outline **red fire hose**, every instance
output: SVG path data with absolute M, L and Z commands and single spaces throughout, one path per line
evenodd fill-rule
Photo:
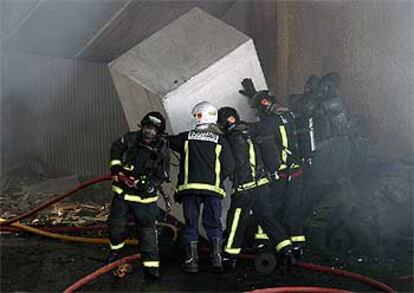
M 312 264 L 311 263 L 297 262 L 298 266 L 308 270 L 312 270 L 349 278 L 361 282 L 368 284 L 389 293 L 396 293 L 397 291 L 390 287 L 380 282 L 359 274 L 333 268 Z M 37 212 L 48 207 L 57 202 L 71 195 L 80 190 L 96 183 L 111 180 L 111 176 L 107 175 L 92 179 L 83 183 L 77 187 L 62 195 L 58 196 L 51 200 L 17 217 L 4 221 L 0 221 L 0 226 L 8 226 L 11 224 L 31 216 Z M 73 292 L 97 277 L 105 273 L 126 262 L 136 260 L 140 258 L 140 255 L 132 255 L 110 264 L 103 267 L 91 274 L 83 278 L 67 288 L 64 292 Z M 340 293 L 349 292 L 341 289 L 314 287 L 282 287 L 280 288 L 268 288 L 255 290 L 254 292 L 268 293 L 269 292 L 335 292 Z M 255 255 L 241 254 L 239 258 L 249 259 L 253 259 Z
M 95 279 L 101 275 L 106 273 L 114 269 L 118 266 L 127 262 L 135 261 L 140 259 L 140 255 L 138 254 L 134 254 L 136 255 L 131 255 L 123 258 L 119 260 L 104 266 L 92 273 L 79 280 L 64 290 L 64 293 L 69 293 L 73 292 L 77 290 L 91 281 Z
M 250 293 L 288 293 L 292 292 L 303 293 L 313 292 L 318 293 L 352 293 L 351 291 L 340 289 L 333 288 L 317 287 L 300 286 L 297 286 L 293 287 L 283 287 L 269 288 L 259 289 L 252 291 L 247 292 Z
M 296 264 L 297 266 L 307 270 L 315 271 L 329 274 L 344 277 L 373 286 L 374 287 L 388 293 L 397 293 L 396 290 L 383 283 L 365 276 L 356 273 L 338 269 L 304 262 L 297 262 Z M 240 254 L 239 258 L 243 259 L 252 260 L 256 257 L 252 254 Z M 203 251 L 208 251 L 208 248 L 204 247 L 200 249 Z M 268 292 L 286 292 L 284 291 L 265 291 Z M 285 291 L 288 292 L 299 292 L 297 291 Z M 308 292 L 318 292 L 316 291 L 305 291 Z
M 335 275 L 349 278 L 353 280 L 368 284 L 387 293 L 397 293 L 397 291 L 382 283 L 365 276 L 355 273 L 323 266 L 302 262 L 297 262 L 298 266 L 308 270 L 312 270 Z M 307 286 L 296 286 L 292 287 L 287 287 L 269 288 L 257 289 L 248 293 L 275 293 L 284 292 L 288 293 L 293 292 L 301 292 L 305 293 L 309 292 L 332 293 L 347 293 L 352 292 L 343 289 Z M 126 262 L 139 259 L 139 255 L 132 255 L 134 256 L 129 256 L 118 261 L 105 266 L 79 280 L 64 291 L 66 293 L 73 292 L 105 273 Z M 250 260 L 254 258 L 254 255 L 248 254 L 240 254 L 239 258 Z M 202 247 L 200 250 L 205 252 L 209 250 Z
M 397 293 L 397 291 L 387 285 L 376 280 L 370 278 L 366 276 L 351 272 L 330 267 L 323 266 L 310 263 L 298 262 L 297 265 L 302 268 L 309 270 L 311 270 L 330 274 L 345 277 L 364 283 L 368 284 L 385 292 L 390 293 Z

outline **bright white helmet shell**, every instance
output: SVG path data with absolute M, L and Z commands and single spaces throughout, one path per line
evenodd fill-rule
M 218 111 L 217 107 L 206 101 L 205 101 L 198 103 L 193 109 L 192 113 L 196 121 L 196 125 L 209 124 L 213 123 L 217 123 L 218 115 Z

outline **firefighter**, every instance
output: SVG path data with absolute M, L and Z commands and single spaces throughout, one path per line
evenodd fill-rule
M 272 185 L 272 192 L 274 195 L 279 194 L 282 198 L 282 208 L 275 211 L 280 215 L 280 219 L 287 229 L 292 243 L 292 252 L 296 260 L 302 258 L 306 239 L 303 232 L 304 220 L 304 210 L 302 194 L 303 186 L 303 179 L 300 153 L 298 145 L 298 138 L 293 113 L 277 102 L 275 97 L 270 91 L 266 90 L 256 91 L 251 79 L 244 79 L 242 82 L 244 89 L 239 92 L 249 97 L 252 107 L 257 110 L 260 120 L 257 124 L 257 132 L 264 137 L 270 136 L 274 137 L 276 145 L 279 151 L 279 166 L 276 173 L 274 173 Z M 294 260 L 286 258 L 289 262 Z M 272 165 L 271 161 L 266 165 Z
M 318 106 L 315 110 L 315 126 L 318 130 L 317 135 L 317 142 L 318 142 L 335 137 L 343 137 L 350 134 L 350 123 L 347 112 L 344 105 L 342 97 L 339 90 L 339 86 L 341 81 L 339 74 L 335 72 L 330 72 L 321 77 L 319 84 L 319 93 L 317 97 Z
M 306 81 L 303 94 L 293 94 L 289 95 L 288 100 L 289 108 L 294 114 L 300 152 L 300 156 L 304 167 L 309 167 L 312 162 L 312 158 L 316 149 L 314 126 L 314 111 L 318 105 L 319 85 L 320 80 L 318 76 L 312 74 L 309 79 Z
M 167 141 L 162 135 L 165 131 L 166 123 L 162 114 L 158 112 L 148 112 L 141 121 L 141 130 L 127 133 L 113 143 L 110 152 L 110 167 L 113 180 L 112 187 L 114 193 L 109 218 L 109 229 L 110 253 L 108 257 L 108 263 L 118 259 L 120 249 L 124 246 L 127 218 L 130 213 L 134 216 L 138 226 L 139 249 L 140 249 L 145 278 L 149 280 L 160 279 L 158 246 L 156 234 L 156 219 L 158 208 L 156 203 L 158 196 L 158 190 L 161 184 L 168 179 L 170 159 Z
M 235 109 L 231 107 L 223 107 L 219 109 L 219 125 L 224 132 L 232 150 L 235 160 L 235 170 L 232 179 L 234 192 L 231 197 L 231 205 L 227 217 L 227 240 L 224 250 L 230 257 L 235 265 L 235 256 L 239 254 L 243 245 L 245 232 L 250 218 L 250 211 L 252 211 L 258 222 L 265 230 L 277 252 L 284 254 L 290 251 L 291 242 L 285 229 L 279 222 L 273 209 L 273 205 L 268 204 L 273 201 L 281 202 L 281 199 L 276 199 L 271 197 L 269 181 L 256 140 L 252 135 L 247 124 L 241 121 L 239 115 Z
M 357 164 L 364 161 L 353 157 L 361 150 L 360 146 L 356 147 L 359 135 L 352 126 L 348 116 L 340 90 L 340 75 L 335 72 L 330 72 L 320 78 L 316 88 L 316 94 L 312 95 L 315 106 L 313 113 L 315 133 L 315 142 L 317 150 L 313 158 L 312 166 L 307 173 L 307 181 L 305 182 L 309 200 L 309 218 L 307 222 L 309 239 L 312 249 L 326 250 L 331 236 L 329 232 L 334 224 L 338 219 L 338 212 L 345 209 L 349 194 L 349 188 L 353 187 L 349 184 L 351 176 L 359 173 L 351 169 L 350 163 Z M 358 171 L 364 170 L 360 164 Z
M 180 153 L 180 165 L 175 200 L 182 203 L 185 221 L 184 234 L 186 257 L 183 267 L 184 271 L 190 273 L 198 272 L 198 248 L 199 228 L 198 224 L 201 204 L 205 205 L 203 209 L 202 222 L 211 246 L 211 261 L 212 271 L 222 272 L 222 257 L 221 253 L 222 233 L 221 215 L 222 211 L 222 199 L 226 196 L 223 180 L 233 172 L 234 166 L 234 160 L 229 146 L 217 124 L 217 107 L 207 102 L 201 102 L 194 107 L 192 113 L 196 122 L 195 129 L 181 133 L 175 136 L 169 136 L 168 139 L 172 150 Z

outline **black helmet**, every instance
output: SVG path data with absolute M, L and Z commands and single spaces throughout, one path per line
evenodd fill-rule
M 339 88 L 341 80 L 340 75 L 335 72 L 331 72 L 326 74 L 320 79 L 319 86 L 320 91 L 319 95 L 322 99 L 327 100 L 335 98 L 339 96 Z
M 262 90 L 258 92 L 251 98 L 251 103 L 252 107 L 257 109 L 261 112 L 269 112 L 274 104 L 277 103 L 276 98 L 269 90 Z
M 236 109 L 235 109 L 231 107 L 223 107 L 218 110 L 218 124 L 222 130 L 226 131 L 231 129 L 233 125 L 241 124 L 240 123 L 240 117 Z
M 319 77 L 313 74 L 309 78 L 306 82 L 304 88 L 304 94 L 307 95 L 314 95 L 318 93 L 319 89 L 319 81 L 320 81 Z
M 157 132 L 158 135 L 164 133 L 166 126 L 166 121 L 164 117 L 160 112 L 157 112 L 153 111 L 155 112 L 150 112 L 145 115 L 141 121 L 141 127 L 143 128 L 146 126 L 151 126 L 156 128 Z

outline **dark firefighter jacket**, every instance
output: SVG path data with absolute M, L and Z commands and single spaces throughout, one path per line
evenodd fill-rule
M 226 136 L 232 150 L 235 161 L 235 169 L 233 179 L 233 185 L 236 191 L 241 191 L 249 189 L 269 183 L 265 169 L 262 160 L 261 155 L 257 148 L 257 144 L 254 138 L 250 135 L 248 127 L 246 124 L 242 123 L 231 130 Z
M 252 123 L 252 128 L 259 141 L 262 145 L 266 145 L 265 150 L 263 152 L 263 159 L 266 167 L 270 172 L 300 168 L 300 152 L 298 144 L 298 137 L 296 132 L 296 128 L 294 120 L 294 115 L 289 111 L 280 113 L 271 113 L 265 114 L 260 117 L 260 122 Z M 267 146 L 271 143 L 273 138 L 277 151 L 272 150 L 272 146 Z
M 119 182 L 113 182 L 112 187 L 113 191 L 126 200 L 142 203 L 151 203 L 156 201 L 159 186 L 169 178 L 170 155 L 167 142 L 164 138 L 160 138 L 156 141 L 147 145 L 142 143 L 141 134 L 141 130 L 134 132 L 129 132 L 113 143 L 110 152 L 110 165 L 112 175 L 118 175 L 120 171 L 136 182 L 135 187 L 130 187 L 120 178 Z
M 181 157 L 179 171 L 177 187 L 177 194 L 180 196 L 186 193 L 211 194 L 221 197 L 225 196 L 223 180 L 232 173 L 234 169 L 234 161 L 229 144 L 216 127 L 212 127 L 205 130 L 199 130 L 197 129 L 181 133 L 175 136 L 168 136 L 170 148 L 174 151 L 179 152 Z

